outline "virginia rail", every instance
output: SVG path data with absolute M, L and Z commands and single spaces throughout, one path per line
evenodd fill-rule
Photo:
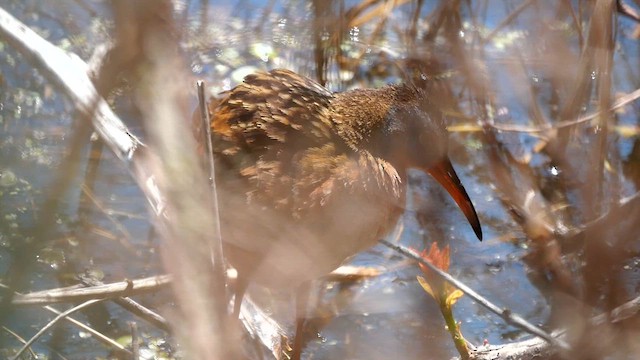
M 333 94 L 314 81 L 287 70 L 275 70 L 248 75 L 241 84 L 209 104 L 219 195 L 222 233 L 226 256 L 242 279 L 236 294 L 237 306 L 248 280 L 270 287 L 294 287 L 308 280 L 317 279 L 336 268 L 347 258 L 373 245 L 394 227 L 405 206 L 405 191 L 408 168 L 417 168 L 430 174 L 448 191 L 466 216 L 478 238 L 482 238 L 481 227 L 476 213 L 447 156 L 447 134 L 441 113 L 425 91 L 411 85 L 392 85 L 377 89 L 360 89 Z

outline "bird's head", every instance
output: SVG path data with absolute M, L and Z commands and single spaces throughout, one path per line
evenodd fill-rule
M 429 174 L 441 184 L 453 198 L 466 217 L 478 238 L 482 241 L 482 231 L 476 211 L 465 189 L 461 183 L 448 157 L 448 135 L 444 123 L 442 113 L 429 102 L 427 96 L 420 90 L 406 86 L 400 85 L 373 90 L 361 90 L 350 97 L 349 104 L 341 104 L 349 114 L 350 123 L 343 127 L 343 136 L 354 148 L 366 150 L 374 156 L 384 159 L 396 169 L 402 178 L 406 177 L 407 170 L 414 167 Z

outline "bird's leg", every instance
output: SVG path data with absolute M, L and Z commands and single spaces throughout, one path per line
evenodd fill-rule
M 300 360 L 302 349 L 305 343 L 304 334 L 304 327 L 306 319 L 306 312 L 312 286 L 312 281 L 306 281 L 299 286 L 296 292 L 296 322 L 295 326 L 296 328 L 293 348 L 291 356 L 291 360 Z
M 391 243 L 396 244 L 400 243 L 400 239 L 402 234 L 404 231 L 404 220 L 403 216 L 400 216 L 400 218 L 394 229 L 391 234 L 392 235 L 387 238 L 391 239 Z
M 238 271 L 234 292 L 235 293 L 234 298 L 234 305 L 233 310 L 232 319 L 239 319 L 239 314 L 244 296 L 248 287 L 250 280 L 250 276 L 246 276 L 242 273 Z
M 245 250 L 240 247 L 233 246 L 232 244 L 225 244 L 224 252 L 228 259 L 243 259 L 243 261 L 238 261 L 237 263 L 231 262 L 237 273 L 236 280 L 234 286 L 234 304 L 232 316 L 233 319 L 239 319 L 239 315 L 244 296 L 250 283 L 254 277 L 257 266 L 254 264 L 258 264 L 262 261 L 260 256 Z

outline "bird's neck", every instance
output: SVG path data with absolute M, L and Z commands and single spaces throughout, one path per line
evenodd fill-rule
M 331 103 L 332 120 L 338 133 L 349 146 L 355 149 L 365 148 L 371 137 L 385 122 L 394 109 L 404 102 L 413 101 L 417 98 L 415 90 L 408 86 L 400 84 L 398 85 L 391 85 L 376 89 L 358 89 L 336 94 Z
M 393 151 L 388 152 L 392 140 L 388 135 L 388 127 L 391 119 L 397 115 L 399 109 L 417 105 L 425 95 L 414 87 L 403 84 L 395 84 L 376 89 L 357 89 L 337 94 L 331 102 L 332 121 L 338 134 L 352 150 L 364 157 L 371 156 L 378 159 L 378 164 L 386 169 L 394 168 L 394 177 L 403 183 L 406 176 L 407 156 L 400 151 L 395 157 Z

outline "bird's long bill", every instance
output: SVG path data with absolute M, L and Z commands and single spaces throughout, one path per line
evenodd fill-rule
M 452 197 L 460 208 L 466 217 L 474 231 L 480 241 L 482 240 L 482 229 L 475 209 L 466 191 L 460 181 L 449 159 L 447 157 L 439 163 L 429 169 L 428 168 L 428 173 L 442 185 Z

